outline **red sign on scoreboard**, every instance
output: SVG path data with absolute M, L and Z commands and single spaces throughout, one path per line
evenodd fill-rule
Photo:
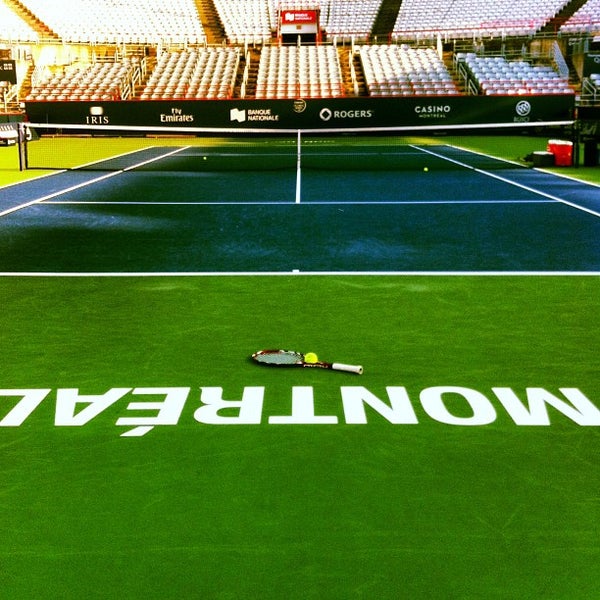
M 299 35 L 306 34 L 318 36 L 318 32 L 319 10 L 282 10 L 280 14 L 280 33 L 283 35 Z
M 281 14 L 281 22 L 282 26 L 287 25 L 298 25 L 317 24 L 318 20 L 318 12 L 315 10 L 283 10 Z

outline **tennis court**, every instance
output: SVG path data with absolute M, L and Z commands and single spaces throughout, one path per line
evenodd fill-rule
M 9 190 L 8 211 L 25 206 L 4 218 L 12 239 L 0 255 L 6 271 L 147 272 L 274 272 L 535 271 L 597 271 L 600 265 L 597 242 L 600 210 L 599 188 L 447 145 L 398 143 L 396 138 L 363 138 L 359 147 L 339 138 L 312 137 L 298 143 L 294 137 L 243 140 L 239 142 L 195 141 L 195 145 L 155 146 L 127 151 L 117 157 L 88 162 L 83 170 L 71 170 Z M 31 143 L 30 159 L 43 167 L 61 160 L 55 155 L 61 147 L 51 139 Z M 82 139 L 82 156 L 89 144 L 110 144 L 110 140 Z
M 0 420 L 3 451 L 0 559 L 8 597 L 283 598 L 589 598 L 597 595 L 600 570 L 598 431 L 600 423 L 598 371 L 600 274 L 600 188 L 433 140 L 380 138 L 331 138 L 298 140 L 161 140 L 140 149 L 135 140 L 112 140 L 110 159 L 84 138 L 33 141 L 29 158 L 39 166 L 66 169 L 2 190 L 0 268 L 2 382 Z M 364 365 L 362 376 L 315 369 L 273 369 L 253 364 L 248 356 L 264 347 L 317 352 L 321 359 Z M 75 163 L 61 164 L 60 144 L 69 144 Z

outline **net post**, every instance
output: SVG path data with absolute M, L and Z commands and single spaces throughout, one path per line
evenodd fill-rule
M 26 130 L 24 121 L 17 124 L 17 142 L 18 146 L 19 168 L 20 171 L 23 171 L 27 169 L 27 159 L 26 136 Z
M 301 131 L 299 128 L 297 131 L 297 150 L 296 173 L 296 184 L 295 203 L 300 205 L 301 197 L 301 144 L 302 140 L 301 135 Z

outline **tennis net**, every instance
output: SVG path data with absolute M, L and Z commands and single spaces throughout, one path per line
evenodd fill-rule
M 341 131 L 337 130 L 288 130 L 266 131 L 218 130 L 159 127 L 155 128 L 119 126 L 119 127 L 25 123 L 20 136 L 24 167 L 30 169 L 68 169 L 110 171 L 129 171 L 133 170 L 186 172 L 257 171 L 304 169 L 340 171 L 419 170 L 443 170 L 467 168 L 494 170 L 527 166 L 524 157 L 530 147 L 508 151 L 513 142 L 502 136 L 498 144 L 500 152 L 491 155 L 485 152 L 468 150 L 452 142 L 458 138 L 432 137 L 430 130 L 423 135 L 409 135 L 401 129 Z M 469 135 L 485 133 L 478 128 L 460 132 L 468 143 Z M 507 135 L 515 132 L 507 128 L 502 132 Z

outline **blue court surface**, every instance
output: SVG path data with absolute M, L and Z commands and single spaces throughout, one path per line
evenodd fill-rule
M 210 170 L 218 156 L 192 148 L 155 148 L 95 165 L 93 170 L 67 171 L 4 189 L 1 212 L 6 242 L 0 250 L 2 272 L 293 272 L 538 271 L 588 272 L 600 270 L 600 188 L 534 169 L 527 169 L 447 146 L 410 146 L 393 155 L 400 165 L 374 169 L 372 155 L 363 163 L 359 152 L 350 161 L 338 156 L 336 166 L 318 168 L 333 155 L 324 153 L 304 159 L 308 166 L 268 169 L 272 156 L 260 154 L 261 168 L 237 170 L 226 170 Z

